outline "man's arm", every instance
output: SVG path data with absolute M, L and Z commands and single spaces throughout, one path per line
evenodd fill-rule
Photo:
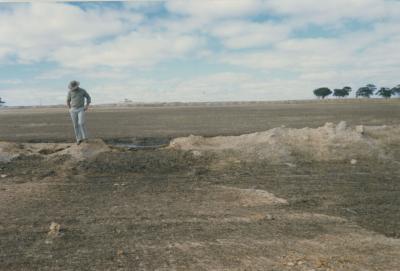
M 88 109 L 91 102 L 91 98 L 89 94 L 88 94 L 86 90 L 85 89 L 84 97 L 86 98 L 86 102 L 85 111 Z
M 68 108 L 71 108 L 71 94 L 72 93 L 68 92 L 67 99 L 67 104 Z

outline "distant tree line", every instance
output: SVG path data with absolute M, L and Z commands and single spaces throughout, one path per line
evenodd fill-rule
M 0 106 L 2 106 L 5 102 L 5 100 L 4 102 L 0 96 Z
M 392 88 L 382 87 L 379 89 L 373 84 L 367 84 L 367 85 L 359 88 L 355 93 L 355 98 L 362 97 L 369 98 L 374 95 L 380 96 L 384 98 L 388 99 L 395 95 L 400 95 L 400 84 Z M 343 98 L 349 96 L 352 91 L 352 87 L 346 86 L 340 89 L 333 89 L 333 91 L 327 87 L 316 88 L 313 92 L 316 97 L 323 99 L 330 95 L 334 96 L 338 98 Z

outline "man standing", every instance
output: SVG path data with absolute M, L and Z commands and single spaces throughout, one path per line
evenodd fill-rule
M 76 141 L 78 145 L 83 141 L 87 139 L 87 134 L 85 124 L 85 111 L 88 109 L 91 102 L 91 98 L 87 92 L 83 89 L 79 87 L 80 83 L 77 81 L 71 81 L 68 86 L 69 90 L 67 98 L 67 103 L 73 124 L 76 138 Z M 85 97 L 86 99 L 86 106 L 85 103 Z

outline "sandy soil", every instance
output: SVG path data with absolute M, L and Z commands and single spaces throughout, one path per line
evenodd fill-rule
M 130 151 L 109 145 L 100 140 L 93 140 L 78 146 L 68 143 L 54 144 L 1 142 L 0 147 L 0 270 L 315 270 L 397 270 L 400 263 L 400 187 L 399 172 L 400 152 L 398 126 L 356 128 L 342 123 L 326 125 L 316 129 L 298 129 L 280 128 L 279 140 L 273 139 L 274 144 L 286 148 L 285 156 L 273 156 L 275 149 L 269 147 L 272 130 L 237 137 L 203 138 L 193 141 L 193 137 L 177 139 L 166 148 Z M 322 155 L 310 156 L 310 151 L 323 147 Z M 295 141 L 300 135 L 312 138 L 313 145 L 303 139 Z M 302 143 L 302 147 L 293 152 L 292 147 Z M 350 148 L 354 144 L 361 144 L 362 148 Z M 257 159 L 249 159 L 251 151 Z M 268 159 L 267 153 L 278 159 Z M 335 150 L 342 145 L 340 154 Z M 238 144 L 238 139 L 246 144 Z M 260 150 L 263 156 L 256 155 Z

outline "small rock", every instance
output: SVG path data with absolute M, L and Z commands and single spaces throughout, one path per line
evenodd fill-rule
M 354 165 L 357 164 L 358 161 L 355 159 L 351 159 L 350 164 Z
M 364 131 L 364 126 L 362 125 L 357 125 L 355 128 L 356 132 L 362 135 L 364 134 L 365 130 Z
M 272 215 L 268 214 L 263 218 L 266 220 L 275 220 L 275 219 Z
M 60 236 L 61 225 L 55 222 L 51 222 L 49 229 L 48 236 L 50 237 L 54 237 L 52 238 Z
M 124 251 L 122 249 L 118 249 L 117 252 L 117 256 L 121 257 L 122 256 L 124 255 Z
M 196 150 L 192 151 L 192 153 L 194 157 L 198 157 L 202 155 L 203 154 L 199 151 Z
M 353 214 L 359 214 L 357 212 L 349 208 L 345 208 L 343 209 Z
M 327 266 L 327 262 L 326 259 L 317 259 L 316 263 L 316 267 L 318 268 L 322 268 Z
M 5 174 L 1 174 L 0 177 L 3 178 L 7 177 L 7 175 Z
M 287 162 L 287 163 L 284 164 L 291 168 L 295 168 L 297 166 L 295 164 Z
M 285 264 L 288 266 L 294 266 L 296 264 L 293 262 L 289 262 Z

